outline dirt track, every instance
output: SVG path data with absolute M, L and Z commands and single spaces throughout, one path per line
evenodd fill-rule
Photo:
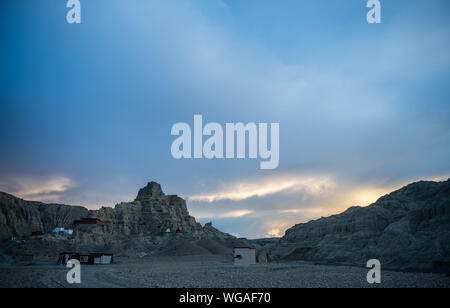
M 53 288 L 78 287 L 99 288 L 122 287 L 192 287 L 196 288 L 225 287 L 249 288 L 294 287 L 446 287 L 450 287 L 450 278 L 435 274 L 405 273 L 386 271 L 382 271 L 382 284 L 377 286 L 369 285 L 366 281 L 367 270 L 363 268 L 336 266 L 311 265 L 298 262 L 292 262 L 256 265 L 248 267 L 234 267 L 226 256 L 191 256 L 189 257 L 174 257 L 162 259 L 128 259 L 118 260 L 117 264 L 102 266 L 81 266 L 81 285 L 71 285 L 66 282 L 66 276 L 68 269 L 63 266 L 51 265 L 37 265 L 0 268 L 0 287 L 49 287 Z

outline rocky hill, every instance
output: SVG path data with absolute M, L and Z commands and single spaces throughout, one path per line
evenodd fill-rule
M 288 260 L 305 260 L 328 263 L 354 264 L 363 265 L 370 259 L 379 259 L 385 268 L 391 268 L 409 270 L 426 270 L 432 268 L 433 262 L 440 261 L 446 262 L 450 261 L 450 180 L 443 182 L 423 182 L 414 183 L 381 198 L 375 203 L 367 207 L 352 207 L 340 214 L 297 225 L 288 230 L 275 249 L 275 255 Z
M 26 201 L 5 193 L 0 193 L 0 242 L 4 242 L 0 247 L 0 253 L 12 257 L 31 255 L 41 257 L 47 257 L 52 261 L 61 251 L 106 251 L 125 256 L 140 257 L 150 255 L 231 254 L 233 246 L 251 245 L 246 239 L 239 239 L 215 229 L 210 223 L 202 227 L 189 213 L 184 199 L 174 195 L 165 195 L 158 183 L 152 182 L 140 190 L 135 200 L 131 202 L 118 204 L 113 208 L 102 208 L 98 210 L 89 210 L 83 207 Z M 96 218 L 101 220 L 101 225 L 74 225 L 74 221 L 84 218 Z M 73 235 L 52 233 L 53 229 L 59 227 L 74 230 Z M 26 240 L 17 242 L 11 241 L 12 236 Z M 44 233 L 39 236 L 30 236 L 34 232 Z M 1 246 L 8 248 L 4 250 Z
M 165 195 L 158 183 L 152 182 L 139 191 L 137 198 L 133 202 L 117 204 L 113 209 L 104 207 L 98 210 L 89 210 L 82 207 L 57 204 L 46 204 L 39 202 L 26 201 L 5 193 L 0 193 L 0 241 L 8 240 L 13 236 L 20 237 L 29 236 L 34 232 L 50 233 L 55 227 L 62 227 L 73 230 L 73 222 L 82 218 L 99 218 L 102 222 L 101 231 L 106 234 L 127 236 L 129 235 L 150 234 L 156 235 L 164 233 L 168 230 L 184 233 L 203 229 L 189 213 L 184 199 L 174 195 Z
M 162 190 L 160 184 L 152 182 L 140 190 L 135 200 L 129 203 L 121 203 L 112 208 L 108 208 L 104 207 L 97 211 L 91 211 L 90 217 L 102 219 L 103 231 L 114 235 L 163 234 L 168 230 L 172 232 L 186 233 L 202 229 L 201 225 L 195 221 L 195 218 L 189 215 L 185 200 L 175 195 L 165 195 Z
M 430 270 L 434 263 L 449 264 L 450 258 L 450 180 L 443 182 L 420 182 L 412 184 L 381 198 L 375 203 L 367 207 L 352 207 L 341 214 L 297 225 L 288 230 L 283 238 L 254 240 L 238 239 L 207 224 L 203 227 L 189 214 L 185 201 L 177 196 L 165 195 L 159 184 L 152 182 L 140 190 L 135 201 L 117 204 L 114 208 L 102 208 L 98 210 L 89 210 L 83 207 L 26 201 L 4 193 L 0 193 L 0 242 L 0 263 L 10 263 L 19 257 L 32 255 L 54 260 L 60 251 L 111 251 L 118 256 L 141 257 L 156 255 L 183 255 L 224 254 L 231 255 L 234 246 L 252 246 L 258 248 L 258 261 L 263 262 L 282 260 L 302 260 L 322 263 L 356 265 L 364 266 L 369 259 L 380 259 L 383 268 L 406 270 Z M 74 226 L 73 222 L 83 218 L 99 218 L 102 222 L 102 226 Z M 73 235 L 51 233 L 56 226 L 75 230 Z M 26 241 L 20 242 L 9 241 L 13 235 Z M 31 237 L 31 232 L 43 232 L 42 236 Z
M 50 232 L 56 227 L 61 227 L 72 228 L 73 221 L 89 215 L 89 210 L 82 207 L 57 204 L 46 204 L 39 202 L 26 201 L 0 191 L 0 242 L 11 239 L 13 235 L 17 237 L 24 237 L 29 236 L 34 232 L 41 232 L 46 233 Z

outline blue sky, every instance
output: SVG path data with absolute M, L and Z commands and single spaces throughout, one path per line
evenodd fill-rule
M 223 231 L 249 237 L 282 235 L 285 229 L 297 223 L 339 212 L 352 205 L 367 205 L 381 195 L 410 182 L 423 179 L 444 180 L 450 176 L 450 75 L 450 5 L 448 1 L 382 0 L 382 24 L 368 24 L 365 17 L 368 11 L 363 0 L 334 1 L 292 0 L 275 1 L 263 0 L 86 1 L 82 0 L 82 24 L 66 23 L 66 1 L 3 0 L 0 4 L 0 143 L 0 189 L 28 199 L 75 204 L 96 208 L 134 199 L 138 189 L 153 180 L 161 183 L 166 193 L 179 194 L 187 199 L 190 212 L 202 222 L 211 221 Z M 202 114 L 205 122 L 280 122 L 280 164 L 277 170 L 259 170 L 259 160 L 174 160 L 170 154 L 172 125 L 178 122 L 193 123 L 193 114 Z

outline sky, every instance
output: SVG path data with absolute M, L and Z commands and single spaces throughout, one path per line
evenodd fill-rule
M 171 0 L 113 0 L 81 1 L 81 24 L 67 24 L 66 0 L 1 0 L 0 8 L 0 190 L 26 199 L 86 206 L 93 209 L 133 200 L 139 189 L 151 181 L 159 182 L 167 194 L 177 194 L 186 199 L 190 213 L 202 223 L 210 221 L 222 231 L 251 238 L 282 236 L 287 228 L 299 223 L 341 212 L 352 205 L 366 206 L 385 194 L 417 180 L 447 180 L 450 176 L 450 3 L 446 0 L 381 0 L 381 24 L 368 24 L 366 0 Z M 175 160 L 171 154 L 171 127 L 179 121 L 192 125 L 195 114 L 202 114 L 204 123 L 280 123 L 280 161 L 277 170 L 261 170 L 256 159 L 187 159 Z

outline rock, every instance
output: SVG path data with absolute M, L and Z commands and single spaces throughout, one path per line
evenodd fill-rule
M 91 211 L 90 216 L 101 219 L 103 226 L 103 232 L 114 235 L 163 234 L 169 229 L 172 232 L 190 232 L 196 230 L 201 230 L 201 226 L 188 212 L 185 200 L 175 195 L 165 195 L 162 190 L 160 185 L 154 182 L 150 182 L 146 187 L 140 189 L 135 201 L 128 203 L 121 203 L 112 208 L 102 208 L 97 211 Z
M 220 231 L 214 227 L 213 228 L 212 222 L 209 222 L 205 224 L 203 228 L 203 231 L 207 232 L 210 231 L 208 232 L 212 232 L 214 233 Z
M 73 222 L 89 215 L 89 210 L 83 207 L 79 206 L 75 206 L 56 204 L 51 204 L 39 203 L 39 208 L 41 220 L 44 227 L 43 233 L 49 233 L 53 231 L 56 227 L 62 227 L 66 229 L 73 229 Z
M 12 236 L 21 237 L 30 236 L 32 232 L 50 232 L 57 227 L 63 227 L 71 230 L 74 221 L 88 215 L 89 211 L 83 207 L 53 204 L 46 204 L 39 202 L 26 201 L 8 194 L 0 192 L 0 242 L 10 239 Z
M 43 257 L 54 258 L 60 251 L 107 251 L 130 257 L 141 256 L 143 252 L 150 254 L 183 255 L 198 254 L 231 254 L 234 246 L 249 246 L 249 242 L 219 231 L 209 223 L 202 227 L 188 212 L 185 200 L 175 195 L 165 195 L 159 184 L 152 182 L 140 190 L 135 200 L 118 204 L 113 208 L 104 207 L 98 210 L 91 210 L 81 207 L 26 201 L 4 193 L 0 193 L 0 239 L 6 243 L 13 235 L 27 239 L 26 243 L 15 246 L 9 250 L 9 255 L 16 256 L 27 254 Z M 73 225 L 74 221 L 83 218 L 96 218 L 101 220 L 101 225 Z M 51 233 L 55 227 L 63 227 L 67 229 L 74 229 L 73 235 L 62 235 Z M 37 237 L 29 237 L 33 231 L 41 231 L 45 235 Z M 171 232 L 165 233 L 168 228 Z
M 135 201 L 143 201 L 155 199 L 159 197 L 164 197 L 165 195 L 162 190 L 161 185 L 155 182 L 149 182 L 147 186 L 139 190 L 138 195 Z
M 44 228 L 41 218 L 37 202 L 28 202 L 5 193 L 0 193 L 0 240 L 3 241 L 10 239 L 13 235 L 21 237 L 22 236 L 30 236 L 32 232 L 38 231 L 43 232 Z
M 266 251 L 263 251 L 259 253 L 257 257 L 257 262 L 260 263 L 266 263 L 268 262 L 267 253 Z
M 86 217 L 102 219 L 101 231 L 107 234 L 122 236 L 145 234 L 163 234 L 168 228 L 173 232 L 189 232 L 202 229 L 200 224 L 189 214 L 185 200 L 175 195 L 165 195 L 159 184 L 152 182 L 140 190 L 134 202 L 121 203 L 112 208 L 102 208 L 98 210 L 89 210 L 83 207 L 55 204 L 46 204 L 38 202 L 25 201 L 5 193 L 0 193 L 0 241 L 9 240 L 13 235 L 19 237 L 30 236 L 32 232 L 50 233 L 55 227 L 63 227 L 69 229 L 74 229 L 73 221 Z
M 379 259 L 385 268 L 408 270 L 430 270 L 434 261 L 450 257 L 450 180 L 443 182 L 422 182 L 414 183 L 381 198 L 375 203 L 367 207 L 352 207 L 340 214 L 297 225 L 288 230 L 274 251 L 279 257 L 291 260 L 306 260 L 322 262 L 351 264 L 364 266 L 369 259 Z
M 273 262 L 277 261 L 277 258 L 273 255 L 271 250 L 263 250 L 259 252 L 257 258 L 258 263 L 266 263 Z

